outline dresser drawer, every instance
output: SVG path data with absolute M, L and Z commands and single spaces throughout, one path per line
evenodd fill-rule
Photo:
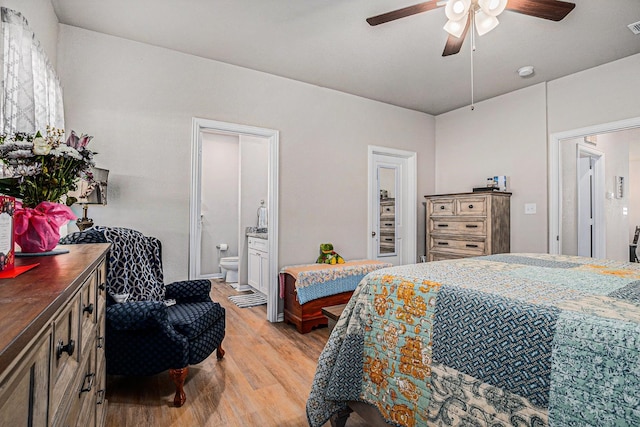
M 446 233 L 470 235 L 485 236 L 487 231 L 486 220 L 482 218 L 478 219 L 438 218 L 430 218 L 429 223 L 429 233 L 435 233 L 439 234 Z
M 393 217 L 395 214 L 395 205 L 393 204 L 385 205 L 381 204 L 380 208 L 381 218 L 385 215 L 389 215 Z
M 427 260 L 428 262 L 437 261 L 449 260 L 453 259 L 457 259 L 467 257 L 464 255 L 456 254 L 452 253 L 448 253 L 430 252 Z
M 76 376 L 79 365 L 78 361 L 79 349 L 79 331 L 80 297 L 81 293 L 77 293 L 70 302 L 56 318 L 53 323 L 53 349 L 51 367 L 51 392 L 50 409 L 51 419 L 59 419 L 59 414 L 64 413 L 65 409 L 62 404 Z
M 434 250 L 444 252 L 459 252 L 466 255 L 482 255 L 485 251 L 485 240 L 456 239 L 445 237 L 439 237 L 431 236 L 430 241 L 429 250 Z
M 455 207 L 457 215 L 486 215 L 487 211 L 487 201 L 486 197 L 465 197 L 463 198 L 456 199 L 456 207 Z
M 263 252 L 268 252 L 268 240 L 259 238 L 249 237 L 248 240 L 248 249 L 251 249 Z
M 431 210 L 427 213 L 433 216 L 447 216 L 454 215 L 455 211 L 455 204 L 453 199 L 436 199 L 431 201 Z
M 96 290 L 96 303 L 97 307 L 96 318 L 98 318 L 104 313 L 106 305 L 106 276 L 107 278 L 106 269 L 106 262 L 102 261 L 96 270 L 97 289 Z

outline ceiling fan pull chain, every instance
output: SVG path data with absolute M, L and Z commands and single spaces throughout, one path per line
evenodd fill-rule
M 475 41 L 475 25 L 473 17 L 470 19 L 471 23 L 471 64 L 470 68 L 471 72 L 471 108 L 472 112 L 475 109 L 474 104 L 474 52 L 476 48 Z

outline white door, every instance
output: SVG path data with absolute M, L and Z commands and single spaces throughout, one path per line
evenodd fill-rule
M 604 180 L 604 153 L 589 147 L 578 144 L 576 148 L 576 171 L 577 199 L 576 203 L 577 209 L 577 255 L 596 258 L 602 258 L 606 257 L 604 202 L 605 191 Z
M 416 198 L 415 153 L 380 147 L 370 147 L 369 154 L 369 258 L 400 265 L 416 262 L 416 228 Z
M 593 252 L 594 228 L 593 215 L 594 211 L 593 206 L 594 197 L 593 168 L 593 160 L 590 156 L 584 157 L 579 156 L 577 161 L 578 177 L 578 207 L 577 211 L 578 225 L 578 256 L 593 257 Z

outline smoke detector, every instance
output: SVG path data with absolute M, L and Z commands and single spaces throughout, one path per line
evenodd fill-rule
M 518 75 L 523 78 L 529 77 L 530 76 L 534 74 L 534 67 L 532 66 L 523 66 L 517 70 Z
M 639 35 L 640 33 L 640 21 L 633 23 L 628 25 L 628 27 L 635 35 Z

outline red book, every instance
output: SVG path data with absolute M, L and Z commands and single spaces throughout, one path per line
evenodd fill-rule
M 15 198 L 10 196 L 0 195 L 0 272 L 13 269 L 14 267 L 14 224 L 13 217 L 15 209 Z

